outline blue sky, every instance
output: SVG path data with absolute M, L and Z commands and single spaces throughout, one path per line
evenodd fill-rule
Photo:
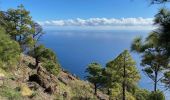
M 125 20 L 126 24 L 122 24 L 125 26 L 131 25 L 131 24 L 137 25 L 140 27 L 139 23 L 143 23 L 143 20 L 146 21 L 145 18 L 153 18 L 156 13 L 160 7 L 165 6 L 163 5 L 152 5 L 150 6 L 149 0 L 0 0 L 0 9 L 5 10 L 9 8 L 16 8 L 18 5 L 23 4 L 27 10 L 29 10 L 34 20 L 39 22 L 46 27 L 50 27 L 55 28 L 55 26 L 59 26 L 59 28 L 63 29 L 63 26 L 68 26 L 65 28 L 75 28 L 75 26 L 80 28 L 81 29 L 79 26 L 86 26 L 87 29 L 90 29 L 92 25 L 93 26 L 92 28 L 97 25 L 101 27 L 96 27 L 96 29 L 98 28 L 105 29 L 109 29 L 113 28 L 115 21 L 114 20 L 119 23 L 119 27 L 115 29 L 123 28 L 122 27 L 120 28 L 123 19 L 120 18 L 125 18 Z M 148 23 L 144 22 L 144 24 L 142 24 L 142 27 L 151 24 L 151 22 Z M 129 23 L 129 19 L 126 22 L 126 18 L 142 18 L 144 19 L 130 19 Z M 111 19 L 113 22 L 110 26 L 110 23 L 107 21 L 111 22 Z M 90 19 L 92 18 L 98 18 L 100 19 L 96 19 Z M 77 21 L 80 22 L 77 25 Z M 107 22 L 105 23 L 104 23 L 106 19 Z M 81 20 L 76 20 L 79 18 Z M 99 24 L 98 20 L 101 22 Z M 105 18 L 105 19 L 101 19 L 100 18 Z M 70 18 L 71 20 L 71 25 L 70 22 Z M 84 24 L 82 24 L 82 21 L 83 21 Z M 107 26 L 108 27 L 103 27 L 103 26 Z M 134 23 L 134 20 L 135 20 L 135 24 Z M 96 24 L 91 24 L 94 23 Z

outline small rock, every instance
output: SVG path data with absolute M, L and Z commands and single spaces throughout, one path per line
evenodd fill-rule
M 66 85 L 68 84 L 68 81 L 65 79 L 61 77 L 60 77 L 57 79 Z
M 63 97 L 67 98 L 67 92 L 64 92 L 63 95 Z
M 6 76 L 2 73 L 0 73 L 0 77 L 4 77 Z
M 4 84 L 5 76 L 3 73 L 0 73 L 0 86 L 2 86 Z

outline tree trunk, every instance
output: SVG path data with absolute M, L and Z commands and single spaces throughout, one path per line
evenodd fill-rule
M 94 91 L 95 89 L 94 94 L 97 95 L 97 84 L 94 84 Z
M 38 68 L 39 64 L 39 62 L 38 58 L 35 58 L 35 68 Z
M 21 35 L 20 34 L 19 39 L 20 44 L 22 39 Z
M 17 41 L 17 38 L 15 34 L 12 38 L 16 41 Z
M 159 72 L 155 71 L 155 75 L 154 86 L 154 90 L 156 93 L 157 89 L 157 81 L 158 73 Z
M 124 80 L 122 84 L 123 92 L 123 99 L 121 100 L 126 100 L 125 97 L 126 99 L 125 94 L 125 82 Z
M 106 94 L 110 95 L 110 88 L 108 88 L 108 93 Z
M 125 64 L 126 60 L 125 62 L 126 55 L 124 56 L 124 60 L 123 73 L 123 78 L 122 89 L 123 95 L 122 100 L 126 100 L 126 96 L 125 91 L 126 93 L 125 87 L 126 87 L 125 83 L 126 75 L 126 67 L 125 69 L 126 65 Z

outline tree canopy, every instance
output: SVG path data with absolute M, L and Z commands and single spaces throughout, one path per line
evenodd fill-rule
M 160 47 L 159 44 L 159 37 L 158 33 L 154 32 L 153 32 L 146 38 L 145 42 L 144 40 L 143 42 L 141 37 L 135 39 L 133 42 L 131 47 L 132 51 L 135 51 L 141 54 L 142 54 L 142 60 L 141 65 L 144 66 L 143 72 L 144 71 L 146 73 L 149 78 L 153 80 L 154 84 L 154 91 L 158 90 L 157 89 L 157 85 L 160 80 L 159 77 L 160 77 L 160 73 L 168 66 L 169 61 L 168 60 L 168 56 L 167 58 L 165 50 Z
M 8 38 L 10 38 L 13 43 L 13 45 L 11 45 L 13 49 L 11 49 L 11 54 L 15 54 L 18 52 L 14 53 L 12 50 L 19 47 L 21 53 L 27 54 L 35 58 L 35 66 L 38 67 L 39 65 L 39 63 L 43 63 L 45 62 L 48 64 L 44 64 L 44 66 L 49 72 L 54 73 L 58 73 L 60 65 L 59 64 L 57 61 L 55 53 L 50 49 L 46 48 L 41 44 L 39 42 L 40 39 L 43 34 L 44 34 L 43 29 L 39 24 L 33 21 L 31 15 L 30 17 L 30 12 L 26 10 L 22 4 L 21 5 L 16 8 L 18 9 L 9 9 L 6 11 L 1 11 L 0 14 L 0 26 L 4 28 L 4 30 L 8 36 Z M 5 46 L 5 41 L 2 39 L 4 43 Z M 0 37 L 3 38 L 3 37 L 4 36 Z M 4 57 L 3 57 L 4 59 L 6 58 Z M 13 57 L 14 59 L 16 58 L 14 57 Z M 6 44 L 8 43 L 7 41 Z
M 150 0 L 151 2 L 151 4 L 160 4 L 168 2 L 170 2 L 170 0 Z
M 129 50 L 126 50 L 123 52 L 117 57 L 112 61 L 108 63 L 107 62 L 106 69 L 109 68 L 109 70 L 112 72 L 113 76 L 112 74 L 113 78 L 111 79 L 116 79 L 116 81 L 110 81 L 113 82 L 120 83 L 122 87 L 122 96 L 123 100 L 127 99 L 126 98 L 126 91 L 129 92 L 131 91 L 128 91 L 128 87 L 135 86 L 139 80 L 140 78 L 140 76 L 138 70 L 137 70 L 135 61 L 133 60 L 129 52 L 127 51 Z
M 32 36 L 30 35 L 34 34 L 35 28 L 34 30 L 33 23 L 34 23 L 31 18 L 30 13 L 30 12 L 25 9 L 23 5 L 19 5 L 17 9 L 10 9 L 5 12 L 1 12 L 1 18 L 3 22 L 3 24 L 1 21 L 1 26 L 3 26 L 7 33 L 12 39 L 17 41 L 20 45 L 23 51 L 28 47 L 32 46 L 33 40 Z
M 102 66 L 100 64 L 96 63 L 93 63 L 89 64 L 87 69 L 86 70 L 87 74 L 88 72 L 87 79 L 88 80 L 92 83 L 94 84 L 94 91 L 95 89 L 94 94 L 97 94 L 97 88 L 101 85 L 99 84 L 103 81 L 101 80 L 102 78 Z

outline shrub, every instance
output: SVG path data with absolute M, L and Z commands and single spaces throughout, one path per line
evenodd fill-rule
M 159 91 L 154 92 L 150 92 L 152 93 L 150 94 L 148 100 L 165 100 L 165 96 L 164 96 L 163 92 L 162 92 L 158 90 Z
M 97 100 L 96 96 L 94 95 L 92 87 L 88 84 L 80 81 L 76 81 L 74 82 L 70 82 L 69 84 L 71 88 L 73 94 L 71 100 Z
M 136 100 L 147 100 L 150 93 L 150 92 L 144 89 L 137 89 L 135 92 L 135 96 Z
M 47 71 L 56 76 L 59 74 L 60 70 L 59 64 L 56 63 L 51 61 L 47 61 L 43 63 L 43 66 Z
M 4 86 L 0 88 L 0 96 L 5 97 L 9 100 L 21 100 L 21 96 L 20 92 L 7 86 Z
M 10 67 L 16 65 L 17 61 L 19 60 L 20 50 L 19 44 L 13 40 L 12 41 L 8 35 L 6 35 L 5 30 L 4 32 L 2 28 L 0 28 L 0 56 L 1 54 L 0 59 L 0 67 L 4 69 L 12 69 L 8 67 Z

